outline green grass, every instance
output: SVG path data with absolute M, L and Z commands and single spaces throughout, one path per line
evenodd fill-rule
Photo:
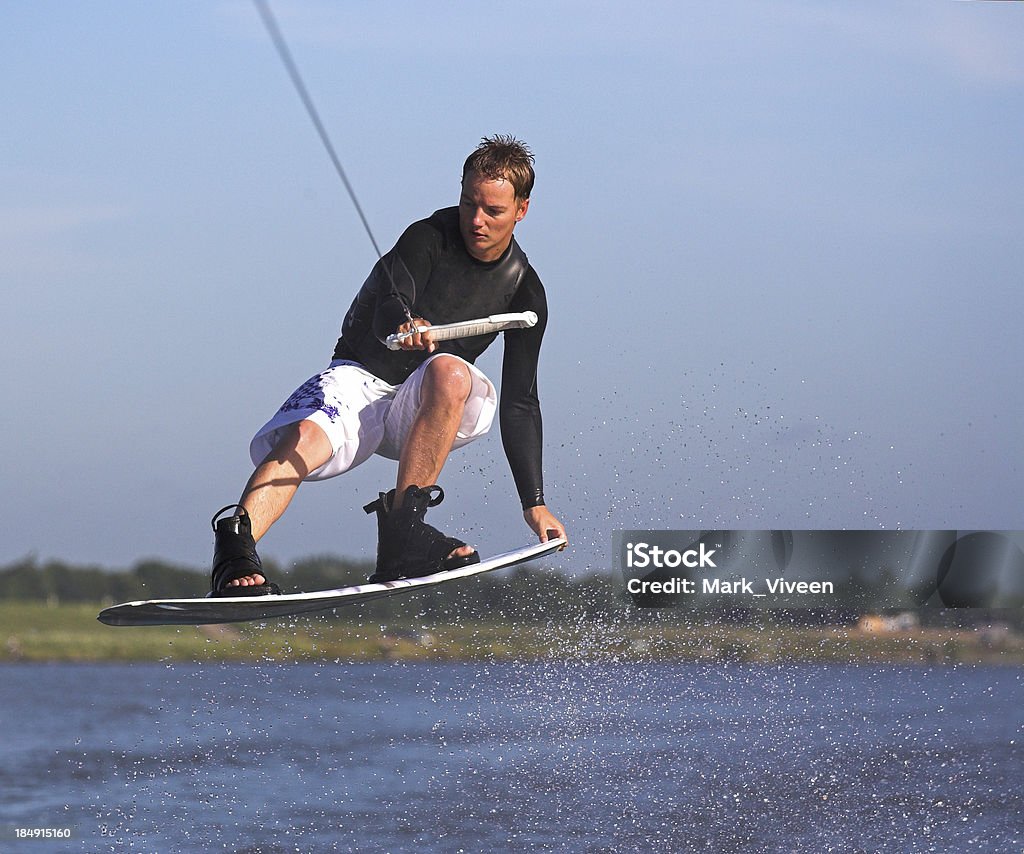
M 767 663 L 806 661 L 830 662 L 971 663 L 1024 664 L 1024 638 L 1014 634 L 995 643 L 974 631 L 920 630 L 899 635 L 868 635 L 855 630 L 832 627 L 735 626 L 669 623 L 657 625 L 635 623 L 627 610 L 615 624 L 547 625 L 478 622 L 458 625 L 380 624 L 320 616 L 290 621 L 203 627 L 108 627 L 95 620 L 101 606 L 0 601 L 0 661 L 275 661 L 320 660 L 366 661 L 381 660 L 515 660 L 548 659 L 600 661 L 736 661 Z

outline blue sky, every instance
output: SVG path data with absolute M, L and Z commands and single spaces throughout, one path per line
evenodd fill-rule
M 460 163 L 484 133 L 514 132 L 536 150 L 538 179 L 531 210 L 516 233 L 546 284 L 552 315 L 541 368 L 549 503 L 570 527 L 575 549 L 558 557 L 562 569 L 584 571 L 609 565 L 612 531 L 624 528 L 1021 528 L 1022 342 L 1024 234 L 1024 6 L 1010 3 L 522 3 L 491 15 L 464 4 L 277 2 L 272 6 L 381 244 L 388 247 L 408 223 L 457 200 Z M 250 470 L 247 440 L 292 389 L 329 360 L 342 316 L 374 260 L 373 250 L 252 7 L 248 2 L 37 3 L 3 5 L 0 188 L 0 386 L 5 462 L 0 563 L 33 554 L 121 567 L 149 555 L 199 566 L 209 559 L 211 513 L 235 499 Z M 380 459 L 342 479 L 303 487 L 289 515 L 264 540 L 263 552 L 286 562 L 314 553 L 373 554 L 374 525 L 358 508 L 393 481 L 393 464 Z M 497 434 L 452 458 L 442 480 L 450 498 L 430 518 L 490 552 L 528 542 Z M 500 345 L 481 364 L 497 378 Z

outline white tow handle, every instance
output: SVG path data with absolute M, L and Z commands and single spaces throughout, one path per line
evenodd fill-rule
M 430 331 L 433 341 L 437 342 L 503 331 L 510 329 L 533 327 L 539 319 L 534 311 L 516 313 L 498 314 L 489 317 L 425 327 L 417 327 L 416 331 L 389 335 L 385 342 L 389 350 L 401 350 L 401 342 L 414 334 Z

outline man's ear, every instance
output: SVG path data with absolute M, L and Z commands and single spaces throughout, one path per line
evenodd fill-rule
M 526 215 L 529 206 L 530 200 L 526 199 L 521 202 L 514 221 L 518 222 L 522 220 Z

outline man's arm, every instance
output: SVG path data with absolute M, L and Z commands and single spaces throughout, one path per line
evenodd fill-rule
M 537 312 L 538 322 L 532 327 L 504 332 L 504 352 L 499 415 L 503 445 L 522 505 L 526 522 L 542 541 L 565 535 L 564 526 L 547 508 L 544 496 L 542 462 L 543 429 L 537 384 L 537 374 L 540 348 L 547 322 L 547 305 L 543 287 L 535 272 L 530 268 L 509 310 Z

